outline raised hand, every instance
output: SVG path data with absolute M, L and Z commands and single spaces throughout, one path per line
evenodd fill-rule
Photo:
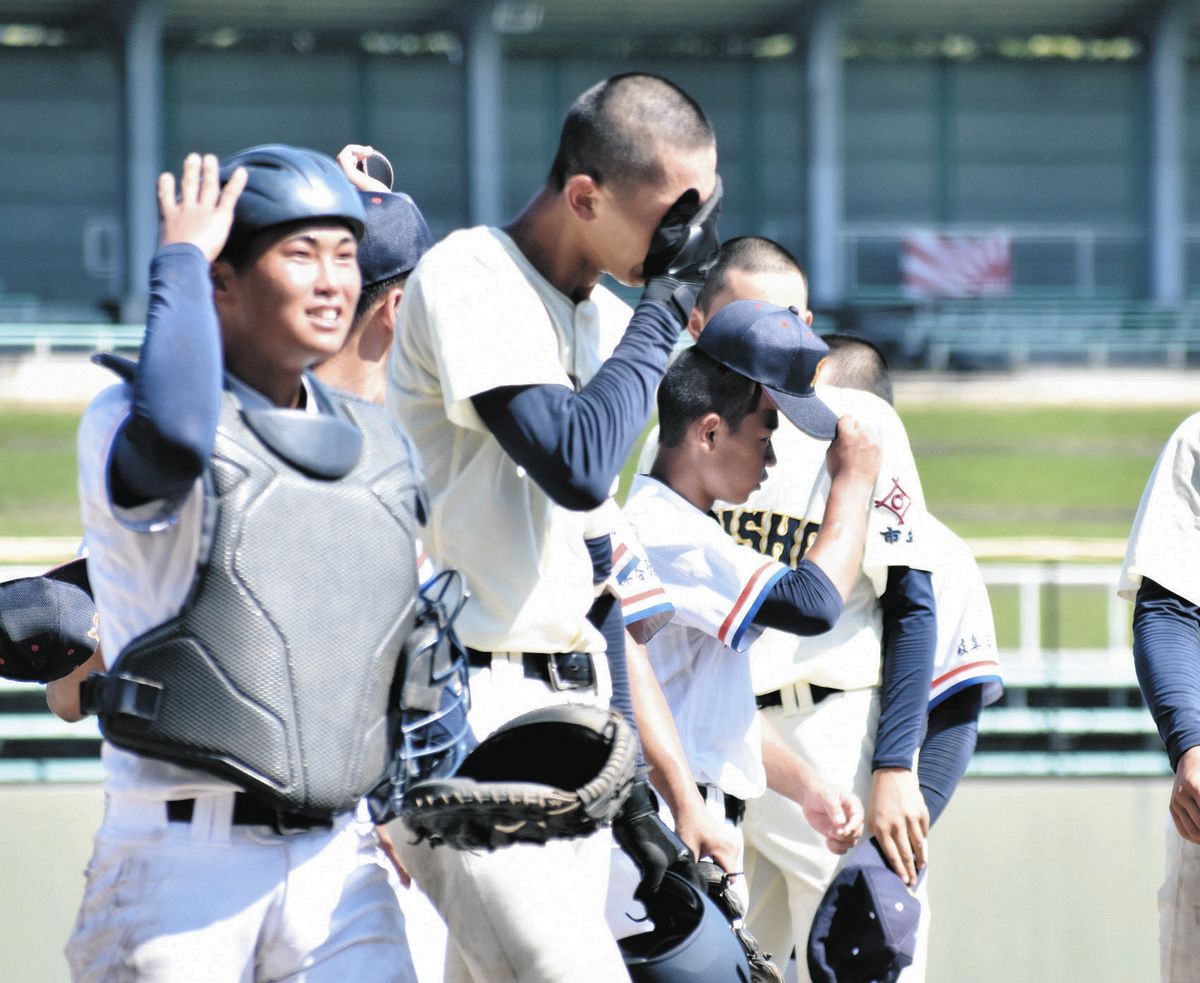
M 235 204 L 246 184 L 247 174 L 243 168 L 235 169 L 223 189 L 220 184 L 219 163 L 215 155 L 191 153 L 185 158 L 177 196 L 175 176 L 170 172 L 164 172 L 158 179 L 157 192 L 160 215 L 160 246 L 189 242 L 198 247 L 210 263 L 217 258 L 225 244 L 232 226 Z

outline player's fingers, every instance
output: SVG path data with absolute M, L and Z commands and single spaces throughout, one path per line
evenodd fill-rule
M 843 828 L 848 820 L 839 796 L 831 790 L 824 790 L 821 795 L 821 806 L 827 818 L 835 829 Z
M 199 154 L 193 152 L 188 154 L 184 161 L 180 185 L 180 196 L 181 204 L 186 207 L 195 203 L 197 196 L 201 164 L 201 159 Z
M 157 186 L 157 196 L 161 217 L 174 212 L 177 206 L 175 176 L 170 172 L 165 172 L 159 175 Z
M 855 830 L 856 834 L 861 831 L 864 820 L 864 808 L 860 799 L 855 794 L 843 794 L 843 806 L 847 816 L 845 828 Z
M 220 192 L 220 196 L 217 206 L 217 211 L 231 215 L 238 199 L 245 187 L 248 179 L 248 173 L 244 167 L 238 167 L 234 171 Z
M 924 832 L 919 824 L 910 827 L 910 842 L 912 849 L 914 867 L 917 872 L 926 866 L 926 846 L 927 840 Z
M 911 860 L 911 855 L 906 859 L 900 845 L 900 841 L 883 834 L 878 834 L 876 838 L 884 857 L 894 872 L 908 885 L 915 877 L 915 871 L 910 870 Z
M 206 209 L 212 209 L 218 200 L 220 190 L 219 177 L 219 165 L 217 157 L 212 154 L 205 154 L 202 163 L 198 201 L 201 206 Z
M 1175 826 L 1183 838 L 1191 842 L 1200 842 L 1200 810 L 1196 810 L 1194 801 L 1184 796 L 1177 794 L 1171 800 L 1170 810 Z

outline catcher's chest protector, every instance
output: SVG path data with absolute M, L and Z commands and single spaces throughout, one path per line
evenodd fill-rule
M 322 815 L 348 810 L 379 781 L 388 760 L 386 713 L 390 687 L 403 640 L 412 626 L 418 585 L 414 544 L 419 491 L 409 449 L 382 408 L 324 391 L 321 399 L 338 410 L 336 416 L 277 410 L 242 412 L 226 391 L 214 451 L 206 477 L 205 524 L 197 573 L 179 616 L 132 641 L 109 674 L 150 683 L 136 707 L 100 714 L 103 736 L 121 747 L 221 774 L 283 810 Z

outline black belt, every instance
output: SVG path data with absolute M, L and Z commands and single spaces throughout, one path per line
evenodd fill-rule
M 332 818 L 320 818 L 298 813 L 277 810 L 243 793 L 235 793 L 232 823 L 238 825 L 271 826 L 277 833 L 284 835 L 305 832 L 315 829 L 332 829 Z M 195 799 L 179 799 L 166 801 L 167 818 L 172 822 L 191 822 L 194 813 Z
M 725 819 L 735 826 L 741 825 L 745 814 L 745 801 L 730 794 L 722 792 L 724 804 Z M 709 786 L 698 783 L 697 787 L 702 797 L 707 803 L 708 790 Z
M 782 690 L 777 690 L 768 693 L 757 695 L 755 701 L 758 709 L 764 709 L 783 706 Z M 807 685 L 810 691 L 812 702 L 815 705 L 820 703 L 828 697 L 836 693 L 845 692 L 842 690 L 809 683 L 797 685 Z
M 538 679 L 555 691 L 564 691 L 596 687 L 596 674 L 592 656 L 585 652 L 551 653 L 527 653 L 522 653 L 523 672 L 526 677 Z M 487 668 L 492 665 L 493 653 L 467 648 L 468 666 L 475 668 Z

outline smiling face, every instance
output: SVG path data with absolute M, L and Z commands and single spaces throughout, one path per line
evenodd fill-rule
M 706 438 L 709 442 L 709 457 L 705 464 L 708 488 L 712 498 L 734 504 L 742 504 L 767 476 L 767 470 L 776 463 L 771 438 L 778 426 L 778 413 L 767 394 L 760 391 L 759 398 L 754 410 L 743 419 L 737 428 L 732 428 L 722 419 L 706 428 Z
M 230 368 L 245 380 L 263 370 L 274 374 L 298 372 L 340 351 L 351 325 L 361 285 L 361 276 L 357 260 L 357 240 L 345 224 L 323 221 L 290 229 L 257 250 L 251 262 L 239 271 L 226 262 L 213 264 L 214 293 Z M 251 367 L 244 373 L 236 370 L 239 365 Z

